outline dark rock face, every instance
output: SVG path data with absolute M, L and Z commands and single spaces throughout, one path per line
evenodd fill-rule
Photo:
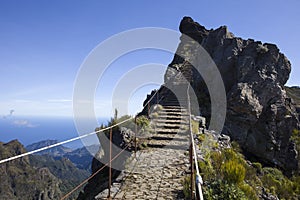
M 208 30 L 198 23 L 193 21 L 190 17 L 184 17 L 180 24 L 180 31 L 184 34 L 196 40 L 209 54 L 216 64 L 220 72 L 224 82 L 227 98 L 227 111 L 226 120 L 223 132 L 228 135 L 234 140 L 238 141 L 244 150 L 258 158 L 263 162 L 282 168 L 288 173 L 297 168 L 296 152 L 294 144 L 289 140 L 293 130 L 298 128 L 298 119 L 295 108 L 286 93 L 284 86 L 289 77 L 291 69 L 291 65 L 289 61 L 279 50 L 276 45 L 258 42 L 250 39 L 246 40 L 236 37 L 224 26 L 214 30 Z M 194 42 L 183 35 L 177 51 L 186 58 L 175 55 L 165 74 L 165 84 L 175 76 L 177 71 L 183 66 L 186 60 L 201 59 L 201 56 L 190 46 Z M 192 86 L 197 96 L 201 114 L 210 119 L 210 97 L 203 79 L 201 75 L 197 74 L 194 69 Z
M 87 185 L 84 187 L 84 191 L 79 194 L 77 200 L 95 199 L 94 197 L 102 191 L 108 188 L 109 178 L 108 176 L 109 172 L 109 166 L 103 166 L 109 162 L 109 142 L 105 142 L 109 137 L 109 130 L 104 133 L 101 132 L 98 136 L 102 148 L 98 151 L 94 158 L 93 157 L 91 168 L 92 174 L 97 173 L 94 177 L 89 180 Z M 112 147 L 112 159 L 120 153 L 122 149 L 126 147 L 126 151 L 122 153 L 120 157 L 116 157 L 112 162 L 112 166 L 118 166 L 118 170 L 112 167 L 112 178 L 113 182 L 119 175 L 124 168 L 125 161 L 129 156 L 134 148 L 132 143 L 134 134 L 132 131 L 123 127 L 115 127 L 112 131 L 112 142 L 115 146 Z M 99 173 L 97 172 L 100 168 L 105 167 Z M 100 128 L 96 128 L 96 131 L 99 131 Z

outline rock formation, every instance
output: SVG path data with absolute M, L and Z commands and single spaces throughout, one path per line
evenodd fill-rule
M 134 133 L 128 129 L 120 126 L 113 128 L 112 133 L 112 143 L 114 144 L 112 148 L 112 158 L 122 151 L 121 150 L 127 146 L 127 151 L 121 154 L 123 156 L 118 157 L 112 162 L 112 166 L 118 166 L 118 168 L 112 168 L 112 179 L 115 180 L 119 176 L 121 172 L 124 168 L 125 160 L 130 156 L 130 152 L 133 148 L 132 140 Z M 92 199 L 99 193 L 105 189 L 106 189 L 108 185 L 108 181 L 109 167 L 105 166 L 103 170 L 98 173 L 92 178 L 88 182 L 88 184 L 84 187 L 84 191 L 80 193 L 77 199 L 79 200 Z M 92 161 L 92 174 L 96 173 L 99 169 L 103 167 L 109 160 L 109 142 L 103 142 L 108 140 L 109 136 L 109 131 L 104 132 L 106 133 L 100 132 L 98 135 L 98 137 L 102 147 L 95 156 Z M 94 130 L 98 132 L 101 127 Z M 112 121 L 109 125 L 117 122 Z
M 192 108 L 193 114 L 197 115 L 202 114 L 207 120 L 207 128 L 209 124 L 211 115 L 211 102 L 209 93 L 204 79 L 191 64 L 193 60 L 202 60 L 201 53 L 194 47 L 196 43 L 201 45 L 211 57 L 217 66 L 224 82 L 227 104 L 226 120 L 222 133 L 229 136 L 220 135 L 221 145 L 229 146 L 229 140 L 236 140 L 247 154 L 265 164 L 275 166 L 285 170 L 286 174 L 290 174 L 298 168 L 297 153 L 294 143 L 289 140 L 294 129 L 299 129 L 299 122 L 295 107 L 291 99 L 287 96 L 284 85 L 288 79 L 291 69 L 291 65 L 287 58 L 280 52 L 276 45 L 259 42 L 251 39 L 246 40 L 236 37 L 224 26 L 214 30 L 208 30 L 189 17 L 184 17 L 180 24 L 181 41 L 177 49 L 177 53 L 168 67 L 164 76 L 165 82 L 159 89 L 151 92 L 144 102 L 144 107 L 151 98 L 150 105 L 158 104 L 169 105 L 179 104 L 185 106 L 186 87 L 183 80 L 187 79 L 191 84 L 192 88 L 196 95 L 196 99 L 192 99 Z M 107 169 L 90 180 L 78 199 L 92 199 L 107 186 Z M 91 171 L 96 172 L 103 164 L 94 158 Z M 113 139 L 113 143 L 120 147 L 119 138 L 123 137 L 120 131 L 117 131 L 120 135 Z M 148 106 L 138 115 L 148 115 Z M 108 149 L 107 144 L 103 144 L 103 149 Z M 98 153 L 98 159 L 104 156 Z M 180 92 L 174 90 L 179 88 Z
M 59 199 L 62 195 L 59 186 L 60 180 L 51 173 L 48 168 L 44 167 L 40 168 L 36 168 L 32 167 L 30 161 L 28 157 L 24 157 L 7 163 L 0 164 L 0 199 L 25 199 L 44 200 Z M 2 159 L 16 155 L 26 152 L 25 148 L 17 141 L 15 140 L 5 144 L 0 142 L 0 159 Z
M 176 85 L 176 76 L 187 67 L 191 67 L 191 65 L 186 65 L 187 61 L 201 59 L 201 55 L 192 44 L 196 41 L 207 51 L 217 66 L 221 74 L 225 87 L 227 99 L 227 109 L 226 120 L 223 132 L 228 135 L 234 140 L 238 141 L 245 152 L 249 155 L 258 159 L 263 163 L 279 167 L 284 170 L 288 174 L 292 171 L 297 169 L 297 153 L 295 149 L 295 145 L 289 140 L 293 130 L 299 128 L 298 116 L 290 98 L 287 96 L 284 85 L 288 80 L 291 69 L 291 65 L 289 61 L 280 51 L 276 45 L 253 40 L 251 39 L 245 40 L 235 36 L 224 26 L 215 29 L 208 30 L 189 17 L 184 17 L 180 23 L 181 41 L 176 52 L 183 56 L 175 55 L 173 60 L 167 69 L 165 76 L 165 85 L 169 85 L 169 87 Z M 204 115 L 209 120 L 211 116 L 211 105 L 209 92 L 203 78 L 194 67 L 192 68 L 193 76 L 191 85 L 196 94 L 199 106 L 198 114 Z M 163 85 L 158 92 L 160 96 L 168 95 L 167 89 Z M 157 103 L 153 97 L 152 103 Z M 151 95 L 149 95 L 145 102 L 149 99 Z

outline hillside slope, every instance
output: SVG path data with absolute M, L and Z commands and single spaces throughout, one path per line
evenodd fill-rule
M 0 199 L 21 200 L 26 199 L 47 200 L 58 199 L 61 197 L 62 193 L 58 185 L 61 184 L 61 180 L 56 177 L 50 172 L 48 168 L 43 167 L 39 168 L 36 168 L 32 166 L 28 157 L 24 157 L 0 165 Z M 0 159 L 6 158 L 26 152 L 26 151 L 22 144 L 15 140 L 8 143 L 0 143 Z
M 293 100 L 295 104 L 296 110 L 299 116 L 299 122 L 300 120 L 300 88 L 299 86 L 295 86 L 289 87 L 286 86 L 285 88 L 288 96 L 293 99 Z

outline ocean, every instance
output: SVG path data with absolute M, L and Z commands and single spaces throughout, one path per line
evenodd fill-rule
M 0 141 L 5 143 L 16 139 L 20 142 L 25 146 L 37 142 L 48 139 L 62 141 L 73 138 L 79 136 L 77 131 L 72 117 L 35 117 L 11 116 L 8 116 L 0 118 Z M 77 140 L 63 145 L 73 149 L 79 148 L 83 146 L 81 140 Z M 107 124 L 109 118 L 98 118 L 99 125 L 100 123 Z M 90 132 L 94 131 L 96 127 L 90 127 Z

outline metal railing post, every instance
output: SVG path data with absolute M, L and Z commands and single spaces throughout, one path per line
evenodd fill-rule
M 134 138 L 135 142 L 134 140 L 135 145 L 134 143 L 135 147 L 135 157 L 136 159 L 137 145 L 137 129 L 138 131 L 137 124 L 137 120 L 135 116 L 135 140 Z
M 190 182 L 191 186 L 190 184 L 191 195 L 191 199 L 193 200 L 194 198 L 194 172 L 193 157 L 193 149 L 191 144 L 190 146 L 190 162 L 191 166 L 190 164 L 191 170 Z
M 188 103 L 189 116 L 190 136 L 190 140 L 191 144 L 190 149 L 190 159 L 192 159 L 191 164 L 191 199 L 195 198 L 194 197 L 201 200 L 203 200 L 203 196 L 201 184 L 202 186 L 203 182 L 203 181 L 201 176 L 199 172 L 199 167 L 198 165 L 197 154 L 194 139 L 192 131 L 192 127 L 191 120 L 192 122 L 191 113 L 191 109 L 189 91 L 190 86 L 188 85 L 187 93 Z M 195 164 L 196 174 L 196 181 L 195 185 L 196 189 L 195 192 L 198 193 L 194 196 L 193 191 L 194 191 L 193 187 L 194 181 L 194 166 Z
M 107 199 L 111 199 L 111 195 L 109 194 L 111 194 L 111 190 L 112 176 L 111 162 L 112 156 L 112 127 L 110 130 L 110 145 L 109 149 L 110 147 L 109 154 L 109 184 L 108 191 L 108 195 Z

